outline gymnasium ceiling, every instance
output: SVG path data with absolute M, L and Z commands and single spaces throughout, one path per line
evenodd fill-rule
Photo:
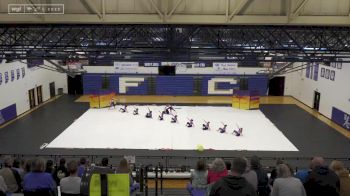
M 248 25 L 350 25 L 349 0 L 0 0 L 0 23 L 16 23 L 20 22 L 27 23 L 93 23 L 98 24 L 103 23 L 122 24 L 213 24 L 228 25 L 233 24 Z M 8 4 L 64 4 L 64 15 L 8 15 Z
M 245 65 L 256 65 L 260 62 L 333 62 L 345 56 L 350 55 L 350 29 L 349 0 L 0 0 L 0 58 L 11 59 L 58 59 L 62 60 L 71 59 L 87 59 L 91 63 L 100 61 L 104 64 L 110 64 L 113 60 L 136 61 L 238 61 Z M 8 14 L 8 4 L 25 4 L 36 7 L 40 4 L 64 4 L 64 14 Z

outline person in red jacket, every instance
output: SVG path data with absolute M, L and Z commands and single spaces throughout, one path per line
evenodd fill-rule
M 208 184 L 214 183 L 215 182 L 223 177 L 228 175 L 228 172 L 226 168 L 225 162 L 220 158 L 216 158 L 212 163 L 210 168 L 208 172 L 208 175 L 207 180 Z

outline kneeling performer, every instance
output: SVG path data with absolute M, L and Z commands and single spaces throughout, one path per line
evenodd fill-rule
M 205 121 L 205 124 L 202 124 L 202 130 L 209 130 L 210 128 L 209 124 L 211 123 L 208 121 L 209 122 Z
M 138 115 L 138 108 L 135 108 L 133 111 L 133 115 Z
M 221 133 L 225 133 L 226 132 L 226 128 L 227 126 L 228 125 L 224 124 L 225 125 L 217 130 Z
M 174 115 L 171 119 L 171 123 L 177 123 L 177 115 Z
M 152 112 L 148 107 L 149 112 L 145 114 L 147 115 L 144 117 L 148 118 L 152 118 Z
M 193 119 L 190 119 L 186 124 L 187 127 L 193 127 L 194 126 Z

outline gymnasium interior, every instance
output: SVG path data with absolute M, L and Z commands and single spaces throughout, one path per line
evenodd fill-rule
M 80 193 L 75 195 L 111 196 L 138 195 L 207 195 L 207 189 L 200 193 L 189 190 L 188 185 L 198 160 L 204 160 L 209 170 L 212 162 L 218 158 L 231 164 L 235 158 L 244 157 L 248 160 L 256 155 L 269 178 L 278 161 L 288 164 L 295 174 L 302 170 L 308 170 L 314 157 L 322 157 L 327 167 L 334 160 L 340 161 L 348 172 L 350 165 L 350 62 L 350 2 L 345 0 L 102 0 L 0 0 L 0 168 L 7 168 L 9 159 L 24 165 L 30 160 L 32 164 L 38 159 L 46 162 L 50 160 L 54 169 L 59 168 L 62 158 L 67 162 L 85 160 L 85 173 L 81 178 Z M 136 187 L 128 189 L 129 177 L 119 177 L 114 188 L 106 177 L 113 173 L 102 170 L 92 174 L 92 168 L 103 166 L 116 171 L 121 160 L 127 160 L 131 178 Z M 23 187 L 17 191 L 3 191 L 8 195 L 30 195 Z M 52 194 L 62 196 L 58 180 Z

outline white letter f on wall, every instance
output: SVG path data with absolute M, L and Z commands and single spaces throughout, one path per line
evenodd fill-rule
M 119 77 L 119 93 L 126 93 L 128 88 L 131 87 L 138 87 L 141 82 L 144 82 L 144 77 Z

